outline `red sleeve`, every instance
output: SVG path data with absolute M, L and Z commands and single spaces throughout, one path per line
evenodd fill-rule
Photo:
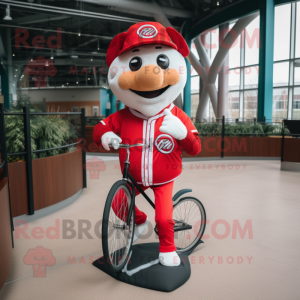
M 101 146 L 101 137 L 107 132 L 113 131 L 116 134 L 120 134 L 122 117 L 121 119 L 121 111 L 118 111 L 105 119 L 101 121 L 94 127 L 93 134 L 93 139 L 95 143 L 99 146 Z
M 187 129 L 187 135 L 185 139 L 177 141 L 179 145 L 180 146 L 184 149 L 187 154 L 192 155 L 197 155 L 201 150 L 201 142 L 199 137 L 198 136 L 198 132 L 191 120 L 186 113 L 181 110 L 178 109 L 178 113 L 177 117 L 181 120 L 186 127 Z
M 192 155 L 197 155 L 201 150 L 201 142 L 198 136 L 198 134 L 192 133 L 192 132 L 188 130 L 188 133 L 186 138 L 182 140 L 179 140 L 178 143 L 185 151 L 187 154 Z

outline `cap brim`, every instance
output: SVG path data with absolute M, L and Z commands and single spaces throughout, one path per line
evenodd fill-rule
M 166 41 L 161 41 L 155 40 L 157 41 L 145 41 L 138 43 L 135 44 L 127 47 L 121 50 L 118 54 L 118 56 L 127 51 L 131 49 L 135 48 L 139 46 L 153 44 L 161 44 L 169 46 L 175 49 L 176 50 L 178 50 L 177 46 L 174 43 Z

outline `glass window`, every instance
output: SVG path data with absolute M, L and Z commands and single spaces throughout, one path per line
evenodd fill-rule
M 238 102 L 234 102 L 233 104 L 232 102 L 232 110 L 235 111 L 239 110 L 239 103 Z
M 198 76 L 198 74 L 196 70 L 195 70 L 193 66 L 191 66 L 191 76 Z
M 192 94 L 199 93 L 199 82 L 200 84 L 199 76 L 195 76 L 191 78 L 191 92 Z
M 273 115 L 272 113 L 273 120 L 281 120 L 287 117 L 288 97 L 288 89 L 286 88 L 275 88 L 277 89 L 273 89 Z
M 244 103 L 244 110 L 243 114 L 245 118 L 256 118 L 257 112 L 257 98 L 259 53 L 259 32 L 260 18 L 258 15 L 247 27 L 243 35 L 244 39 L 242 44 L 240 35 L 229 50 L 229 64 L 226 70 L 229 75 L 228 114 L 230 118 L 240 118 L 240 98 Z M 202 42 L 206 49 L 211 61 L 212 62 L 219 49 L 219 28 L 215 28 L 206 34 L 205 38 L 202 38 Z M 198 93 L 199 89 L 199 79 L 193 76 L 192 83 L 192 93 Z M 214 115 L 210 101 L 207 110 L 207 115 L 212 118 Z M 230 30 L 235 26 L 235 20 L 229 26 Z M 246 58 L 241 67 L 241 56 Z M 243 74 L 243 82 L 241 82 L 241 72 L 245 72 Z M 218 88 L 218 77 L 215 83 L 217 90 Z M 194 52 L 193 45 L 191 50 Z M 192 74 L 196 74 L 195 70 Z M 249 91 L 243 91 L 244 89 Z
M 199 58 L 199 57 L 196 47 L 194 43 L 192 43 L 191 46 L 191 50 L 193 54 L 197 57 L 198 60 Z M 191 76 L 193 76 L 198 75 L 198 74 L 192 65 L 191 66 Z
M 191 64 L 191 76 L 198 76 L 198 73 L 197 72 Z
M 200 41 L 207 52 L 209 57 L 210 57 L 211 45 L 211 34 L 210 32 L 206 32 L 206 33 L 200 36 Z M 215 48 L 217 46 L 216 44 Z
M 275 15 L 274 38 L 274 61 L 282 60 L 290 58 L 289 57 L 290 41 L 291 9 L 291 4 L 285 4 L 287 5 L 283 5 L 277 6 L 275 8 Z
M 294 101 L 293 108 L 296 109 L 300 109 L 300 101 Z
M 294 70 L 294 84 L 296 85 L 300 85 L 300 60 L 299 62 L 299 67 L 295 67 Z
M 297 12 L 296 19 L 296 46 L 295 57 L 299 58 L 300 56 L 300 4 L 299 0 L 296 4 L 297 6 L 296 10 L 297 8 L 296 14 Z
M 196 118 L 197 108 L 198 110 L 199 98 L 199 94 L 195 94 L 191 96 L 191 117 L 192 119 Z
M 243 36 L 245 39 L 242 44 L 240 35 L 229 50 L 229 62 L 226 70 L 229 74 L 228 115 L 231 118 L 240 118 L 240 99 L 245 99 L 244 112 L 245 118 L 254 118 L 257 114 L 257 93 L 258 81 L 259 45 L 259 32 L 260 18 L 256 17 L 247 27 Z M 211 62 L 213 61 L 219 49 L 219 27 L 212 29 L 201 39 L 202 43 L 206 49 Z M 199 79 L 195 76 L 192 79 L 192 93 L 197 94 L 199 90 Z M 211 118 L 215 117 L 210 100 L 207 109 L 207 116 Z M 245 61 L 241 68 L 241 56 L 245 57 Z M 230 30 L 235 26 L 235 20 L 229 26 Z M 245 75 L 242 83 L 241 81 L 241 71 Z M 218 75 L 215 84 L 218 90 Z M 196 72 L 193 70 L 191 75 L 196 75 Z M 196 50 L 192 45 L 192 53 Z M 247 92 L 242 89 L 249 89 Z
M 216 117 L 212 106 L 211 102 L 209 102 L 209 117 L 215 119 Z
M 261 18 L 257 17 L 248 25 L 245 31 L 245 65 L 251 65 L 258 64 L 259 62 L 259 35 L 260 37 L 259 30 L 259 25 L 260 19 Z
M 212 62 L 215 57 L 219 49 L 219 29 L 217 28 L 211 31 L 211 60 Z
M 273 86 L 281 86 L 288 85 L 289 75 L 289 62 L 283 62 L 281 63 L 276 63 L 274 64 L 273 75 Z
M 257 116 L 257 94 L 258 94 L 257 90 L 250 90 L 244 92 L 244 118 L 248 119 L 249 118 L 256 118 Z
M 93 109 L 93 116 L 98 116 L 98 109 L 100 109 L 96 106 L 94 106 Z
M 228 118 L 239 118 L 239 100 L 240 102 L 239 96 L 239 92 L 229 92 L 228 95 Z
M 229 68 L 235 68 L 240 66 L 240 53 L 241 49 L 240 42 L 240 36 L 239 36 L 236 43 L 233 44 L 229 51 Z M 233 23 L 229 25 L 230 29 L 236 24 L 234 23 Z
M 191 50 L 194 55 L 199 59 L 199 56 L 194 42 L 193 44 L 192 42 L 191 46 Z
M 300 88 L 296 87 L 298 88 L 294 88 L 293 105 L 293 119 L 300 119 Z
M 244 86 L 245 89 L 251 88 L 255 88 L 258 87 L 258 79 L 259 67 L 257 66 L 253 66 L 255 67 L 245 67 L 244 70 L 245 81 Z
M 230 70 L 229 73 L 229 90 L 236 90 L 240 89 L 240 75 L 241 69 L 239 68 L 235 68 L 237 69 Z

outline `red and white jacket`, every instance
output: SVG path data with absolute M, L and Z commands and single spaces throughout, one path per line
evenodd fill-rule
M 172 114 L 179 118 L 186 127 L 188 132 L 186 138 L 182 140 L 177 140 L 168 134 L 160 132 L 159 128 L 161 127 L 164 117 L 163 110 L 153 117 L 148 117 L 130 108 L 123 109 L 111 115 L 95 126 L 93 133 L 93 138 L 95 143 L 100 146 L 102 134 L 111 131 L 120 136 L 122 143 L 134 144 L 139 143 L 149 144 L 150 148 L 136 147 L 130 149 L 130 172 L 137 182 L 145 186 L 158 185 L 172 181 L 179 176 L 182 170 L 182 163 L 181 154 L 183 148 L 189 155 L 195 155 L 199 153 L 201 149 L 201 145 L 197 130 L 187 115 L 180 109 L 172 104 L 167 107 Z M 126 158 L 126 149 L 121 148 L 119 151 L 119 158 L 122 172 Z

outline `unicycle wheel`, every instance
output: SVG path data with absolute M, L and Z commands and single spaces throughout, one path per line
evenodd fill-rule
M 177 250 L 176 249 L 177 253 L 184 253 L 189 251 L 198 245 L 204 233 L 206 224 L 206 213 L 204 207 L 201 202 L 197 199 L 192 197 L 184 197 L 179 200 L 175 204 L 173 208 L 173 218 L 175 222 L 174 231 L 174 239 Z
M 127 183 L 121 180 L 115 183 L 112 187 L 107 197 L 103 214 L 102 229 L 102 245 L 105 262 L 108 268 L 112 272 L 117 272 L 121 271 L 127 262 L 128 256 L 129 256 L 132 244 L 134 228 L 134 212 L 128 217 L 128 210 L 133 200 L 132 195 L 128 186 Z

